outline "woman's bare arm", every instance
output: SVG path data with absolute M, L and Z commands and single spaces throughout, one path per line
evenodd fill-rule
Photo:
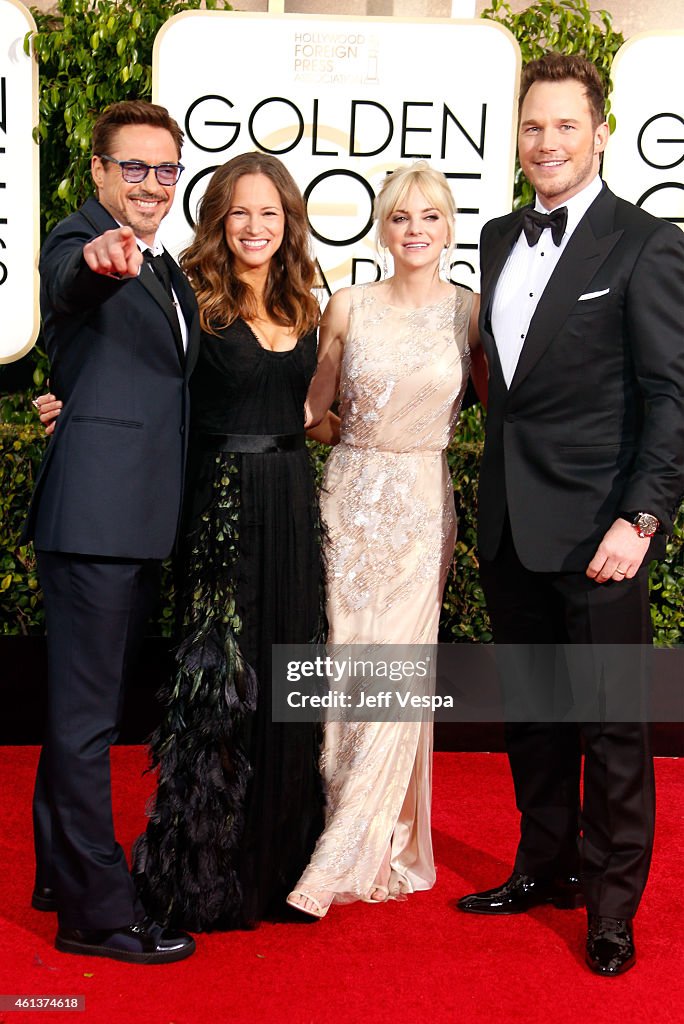
M 471 353 L 471 363 L 470 374 L 478 397 L 483 406 L 487 408 L 488 386 L 488 367 L 485 353 L 481 343 L 478 323 L 480 307 L 480 295 L 475 292 L 468 330 L 468 342 Z
M 342 357 L 348 328 L 351 303 L 351 289 L 345 288 L 331 297 L 323 315 L 320 326 L 317 370 L 310 385 L 305 404 L 305 425 L 307 429 L 318 426 L 324 419 L 337 394 Z

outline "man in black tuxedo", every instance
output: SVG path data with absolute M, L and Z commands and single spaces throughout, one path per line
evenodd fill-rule
M 34 540 L 45 604 L 48 641 L 48 719 L 34 797 L 34 826 L 37 868 L 33 907 L 58 910 L 57 950 L 103 956 L 135 963 L 160 963 L 182 959 L 195 951 L 192 937 L 170 932 L 146 917 L 113 829 L 110 784 L 110 747 L 117 737 L 125 676 L 158 587 L 159 564 L 172 550 L 179 519 L 185 462 L 189 375 L 196 357 L 199 332 L 195 297 L 177 265 L 156 241 L 157 228 L 173 204 L 183 133 L 164 108 L 141 101 L 113 104 L 94 125 L 91 169 L 98 196 L 59 224 L 46 240 L 40 259 L 43 335 L 51 364 L 52 384 L 64 404 L 35 485 L 25 536 Z
M 510 702 L 516 672 L 523 691 L 540 645 L 615 645 L 603 670 L 620 678 L 620 649 L 640 652 L 651 643 L 647 563 L 661 554 L 684 488 L 684 234 L 614 195 L 599 178 L 599 161 L 608 139 L 602 84 L 594 66 L 581 58 L 549 54 L 524 68 L 520 96 L 519 155 L 522 168 L 537 192 L 534 206 L 488 223 L 481 234 L 482 288 L 480 327 L 490 370 L 486 439 L 479 491 L 479 541 L 482 579 L 497 644 L 513 645 L 503 683 Z M 507 746 L 521 818 L 521 836 L 512 876 L 502 886 L 460 899 L 463 911 L 496 915 L 520 912 L 547 901 L 562 907 L 587 905 L 589 920 L 586 959 L 592 971 L 611 976 L 627 970 L 635 961 L 632 921 L 647 879 L 654 829 L 653 769 L 646 723 L 603 720 L 586 723 L 550 722 L 541 715 L 534 722 L 508 721 Z M 583 804 L 580 812 L 580 740 L 585 750 Z

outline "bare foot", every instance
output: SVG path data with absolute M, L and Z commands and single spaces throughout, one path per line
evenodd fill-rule
M 389 884 L 391 872 L 391 849 L 389 845 L 377 874 L 370 896 L 371 901 L 376 902 L 384 902 L 388 899 L 389 893 Z

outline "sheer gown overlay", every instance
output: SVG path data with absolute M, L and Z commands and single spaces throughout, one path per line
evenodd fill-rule
M 452 297 L 412 312 L 379 301 L 376 284 L 353 289 L 349 331 L 344 350 L 340 394 L 341 442 L 327 462 L 320 505 L 326 530 L 328 644 L 436 644 L 442 595 L 455 541 L 456 523 L 452 485 L 444 452 L 452 438 L 468 376 L 471 355 L 466 340 L 473 293 L 457 286 Z M 389 896 L 395 897 L 434 885 L 435 872 L 430 833 L 432 726 L 428 721 L 401 723 L 327 723 L 321 765 L 327 793 L 326 824 L 310 863 L 295 888 L 313 895 L 334 891 L 336 903 L 369 898 L 390 850 Z
M 194 931 L 248 926 L 279 913 L 285 897 L 308 860 L 323 823 L 323 800 L 318 765 L 321 738 L 314 724 L 273 723 L 271 712 L 271 644 L 321 640 L 324 619 L 319 524 L 313 476 L 303 438 L 303 405 L 316 362 L 316 332 L 300 338 L 293 350 L 276 353 L 262 347 L 248 325 L 239 319 L 216 336 L 203 334 L 200 358 L 192 377 L 192 422 L 186 504 L 177 575 L 181 643 L 176 654 L 177 672 L 164 696 L 166 711 L 152 742 L 152 763 L 158 770 L 158 787 L 147 829 L 134 849 L 134 868 L 145 906 L 156 918 Z M 298 440 L 295 448 L 252 453 L 229 449 L 246 437 Z

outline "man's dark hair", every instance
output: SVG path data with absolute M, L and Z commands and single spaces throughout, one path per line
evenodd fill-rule
M 92 136 L 92 155 L 109 155 L 117 131 L 122 127 L 129 125 L 144 125 L 166 129 L 173 138 L 180 158 L 184 135 L 178 124 L 164 107 L 142 100 L 116 102 L 106 108 L 94 125 Z
M 569 80 L 577 81 L 583 86 L 590 110 L 594 130 L 605 121 L 605 89 L 599 73 L 594 64 L 582 57 L 575 55 L 566 55 L 555 52 L 549 52 L 542 57 L 526 64 L 522 71 L 518 110 L 519 118 L 524 99 L 533 83 L 538 81 L 559 82 Z

